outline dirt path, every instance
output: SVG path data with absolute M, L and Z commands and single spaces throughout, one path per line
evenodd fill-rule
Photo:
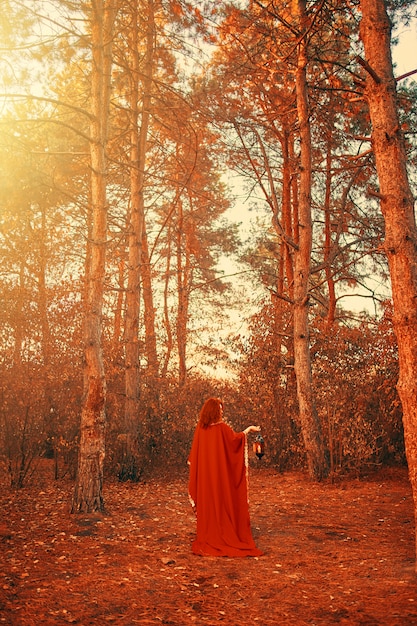
M 250 478 L 251 518 L 255 540 L 266 555 L 257 559 L 200 558 L 191 554 L 190 545 L 195 529 L 195 520 L 188 505 L 185 474 L 177 478 L 155 480 L 135 485 L 115 483 L 106 485 L 105 495 L 108 512 L 105 516 L 72 516 L 68 511 L 72 484 L 60 482 L 39 488 L 28 488 L 18 493 L 3 491 L 0 495 L 0 624 L 19 626 L 78 625 L 191 624 L 333 625 L 417 625 L 417 579 L 414 569 L 414 528 L 411 493 L 406 472 L 402 470 L 385 472 L 365 481 L 351 480 L 337 485 L 312 483 L 302 474 L 277 475 L 272 470 L 252 470 Z

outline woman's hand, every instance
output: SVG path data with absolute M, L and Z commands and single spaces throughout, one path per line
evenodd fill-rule
M 261 431 L 261 427 L 260 426 L 256 426 L 252 425 L 248 427 L 243 431 L 246 435 L 252 432 L 259 432 Z

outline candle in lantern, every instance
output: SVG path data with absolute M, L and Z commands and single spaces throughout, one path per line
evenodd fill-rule
M 258 435 L 255 440 L 253 447 L 255 453 L 259 460 L 260 459 L 264 456 L 265 443 L 263 437 L 260 435 Z

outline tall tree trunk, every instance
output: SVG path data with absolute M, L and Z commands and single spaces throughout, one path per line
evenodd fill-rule
M 187 229 L 184 218 L 182 201 L 179 199 L 178 206 L 179 215 L 177 229 L 177 247 L 176 251 L 177 271 L 177 293 L 178 301 L 177 322 L 176 326 L 177 334 L 177 344 L 179 364 L 179 388 L 183 389 L 185 385 L 187 376 L 186 358 L 187 338 L 187 330 L 189 299 L 189 291 L 191 267 L 190 262 L 190 254 Z
M 290 144 L 293 140 L 293 134 L 289 128 L 285 127 L 285 122 L 282 137 L 282 153 L 283 163 L 282 174 L 283 178 L 282 189 L 282 218 L 283 226 L 286 238 L 283 248 L 285 273 L 287 281 L 288 298 L 293 301 L 294 274 L 293 261 L 293 247 L 290 242 L 294 241 L 293 235 L 292 212 L 292 189 L 291 182 L 293 174 L 291 170 Z
M 142 234 L 142 284 L 144 307 L 145 341 L 145 349 L 147 361 L 147 378 L 150 384 L 153 388 L 155 401 L 159 398 L 158 387 L 159 363 L 157 351 L 157 345 L 155 315 L 152 282 L 151 259 L 149 254 L 148 239 L 145 227 Z
M 43 206 L 41 209 L 41 217 L 40 232 L 38 237 L 39 251 L 39 258 L 37 267 L 38 281 L 38 302 L 40 322 L 42 334 L 43 385 L 45 404 L 44 408 L 45 430 L 47 439 L 48 453 L 53 453 L 56 461 L 56 444 L 55 431 L 56 427 L 55 420 L 55 409 L 53 400 L 54 394 L 51 382 L 50 370 L 51 364 L 51 335 L 48 311 L 47 276 L 47 235 L 46 210 Z
M 127 434 L 135 428 L 140 398 L 140 357 L 139 334 L 140 297 L 141 244 L 142 240 L 143 218 L 141 199 L 143 180 L 140 169 L 139 106 L 139 94 L 140 72 L 139 53 L 138 0 L 132 2 L 130 40 L 130 152 L 130 210 L 127 223 L 128 241 L 127 286 L 125 307 L 125 327 L 124 331 L 125 353 L 125 396 L 124 429 Z
M 312 237 L 311 194 L 312 170 L 311 137 L 306 74 L 307 60 L 307 40 L 303 36 L 298 45 L 298 60 L 296 74 L 297 109 L 300 139 L 299 229 L 298 248 L 295 252 L 294 291 L 294 361 L 297 383 L 297 393 L 300 415 L 300 419 L 310 477 L 321 480 L 328 472 L 324 451 L 324 446 L 321 426 L 314 403 L 310 355 L 308 310 L 309 302 L 309 281 L 311 265 Z M 293 9 L 297 18 L 299 33 L 306 33 L 306 0 L 294 0 Z
M 102 491 L 103 485 L 103 467 L 105 452 L 105 423 L 106 383 L 102 350 L 102 315 L 107 239 L 106 159 L 105 151 L 106 147 L 111 86 L 112 48 L 113 28 L 116 9 L 114 3 L 103 0 L 93 0 L 90 6 L 91 20 L 92 53 L 91 134 L 90 145 L 91 167 L 91 200 L 92 234 L 89 248 L 92 257 L 85 262 L 89 271 L 86 276 L 86 299 L 84 303 L 85 381 L 84 400 L 81 417 L 81 428 L 78 467 L 71 512 L 83 512 L 102 511 L 104 507 Z
M 144 227 L 144 187 L 147 140 L 150 114 L 154 43 L 154 9 L 153 0 L 148 0 L 145 62 L 142 72 L 140 68 L 139 51 L 139 36 L 138 23 L 139 17 L 138 0 L 136 0 L 132 13 L 131 54 L 131 100 L 130 104 L 131 118 L 131 201 L 130 220 L 128 232 L 129 238 L 128 282 L 126 297 L 125 360 L 126 371 L 125 376 L 125 427 L 127 432 L 134 427 L 137 419 L 140 397 L 140 358 L 139 335 L 140 294 L 143 231 Z M 138 110 L 139 94 L 139 86 L 142 82 L 142 110 Z
M 22 355 L 24 340 L 24 321 L 25 315 L 24 308 L 26 285 L 25 275 L 26 265 L 26 260 L 21 257 L 19 264 L 19 277 L 17 287 L 17 295 L 13 318 L 14 330 L 13 364 L 13 368 L 19 369 L 22 364 Z
M 42 355 L 44 368 L 47 370 L 50 364 L 50 350 L 51 338 L 48 311 L 48 304 L 46 278 L 47 266 L 47 252 L 46 239 L 47 235 L 46 216 L 46 211 L 44 207 L 41 210 L 41 225 L 39 241 L 38 283 L 39 297 L 38 303 L 39 309 L 40 321 L 42 332 Z
M 169 300 L 170 290 L 169 290 L 171 270 L 171 246 L 172 236 L 170 224 L 168 224 L 166 251 L 166 267 L 164 279 L 164 324 L 166 335 L 166 349 L 161 371 L 161 376 L 164 380 L 167 375 L 170 360 L 174 344 L 173 335 L 170 318 L 170 313 Z
M 293 240 L 291 210 L 291 163 L 289 157 L 289 144 L 291 132 L 283 120 L 283 132 L 279 135 L 282 151 L 282 187 L 281 220 L 279 216 L 278 202 L 273 205 L 273 213 L 272 224 L 276 232 L 279 242 L 279 253 L 277 261 L 277 297 L 272 298 L 274 316 L 275 354 L 278 365 L 277 375 L 274 382 L 273 395 L 274 413 L 280 452 L 278 461 L 280 469 L 283 469 L 288 461 L 286 453 L 289 449 L 289 444 L 291 436 L 291 430 L 290 413 L 284 409 L 285 403 L 284 399 L 285 391 L 282 382 L 282 373 L 289 370 L 282 369 L 284 361 L 283 354 L 283 330 L 285 326 L 285 314 L 293 300 Z M 288 350 L 286 358 L 287 362 L 293 361 L 293 345 L 286 340 L 285 345 Z M 271 176 L 271 190 L 274 183 Z
M 328 289 L 328 295 L 327 328 L 331 329 L 335 322 L 336 316 L 336 297 L 335 282 L 333 277 L 331 253 L 332 253 L 331 222 L 331 194 L 332 172 L 333 165 L 332 160 L 332 141 L 330 129 L 326 144 L 326 169 L 325 186 L 324 209 L 324 259 L 326 280 Z
M 122 327 L 123 311 L 125 287 L 125 261 L 121 257 L 117 264 L 118 268 L 118 277 L 116 305 L 114 314 L 113 335 L 112 339 L 113 347 L 113 358 L 116 363 L 120 363 L 122 356 L 121 347 Z
M 417 520 L 417 231 L 414 213 L 414 202 L 407 174 L 405 145 L 399 122 L 395 81 L 393 71 L 390 45 L 391 41 L 391 27 L 384 0 L 361 0 L 360 4 L 362 11 L 361 34 L 365 51 L 365 60 L 362 64 L 367 71 L 366 82 L 366 93 L 372 126 L 372 142 L 378 175 L 381 209 L 385 222 L 385 241 L 384 246 L 389 265 L 394 309 L 393 323 L 398 343 L 399 363 L 399 379 L 397 387 L 402 404 L 405 441 L 409 472 L 414 499 L 415 516 Z

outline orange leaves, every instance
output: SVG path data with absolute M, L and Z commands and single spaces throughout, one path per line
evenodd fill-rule
M 412 499 L 405 469 L 377 475 L 368 480 L 313 484 L 301 473 L 278 474 L 267 470 L 252 471 L 250 479 L 253 532 L 267 554 L 259 559 L 247 559 L 243 564 L 234 559 L 199 558 L 191 554 L 190 545 L 195 532 L 195 521 L 190 512 L 186 496 L 186 475 L 170 480 L 154 480 L 136 485 L 113 483 L 106 487 L 109 514 L 100 516 L 69 516 L 66 502 L 70 500 L 71 483 L 53 483 L 42 488 L 30 488 L 16 496 L 3 491 L 0 497 L 0 519 L 8 519 L 9 529 L 5 537 L 0 536 L 2 554 L 6 557 L 0 571 L 1 615 L 5 623 L 32 626 L 36 624 L 117 624 L 123 626 L 138 624 L 258 624 L 316 623 L 336 624 L 340 621 L 386 623 L 386 615 L 393 615 L 402 623 L 414 623 L 416 615 L 417 586 L 411 563 L 414 546 Z
M 183 7 L 181 2 L 177 0 L 170 0 L 170 6 L 173 13 L 176 17 L 183 17 L 184 13 Z

